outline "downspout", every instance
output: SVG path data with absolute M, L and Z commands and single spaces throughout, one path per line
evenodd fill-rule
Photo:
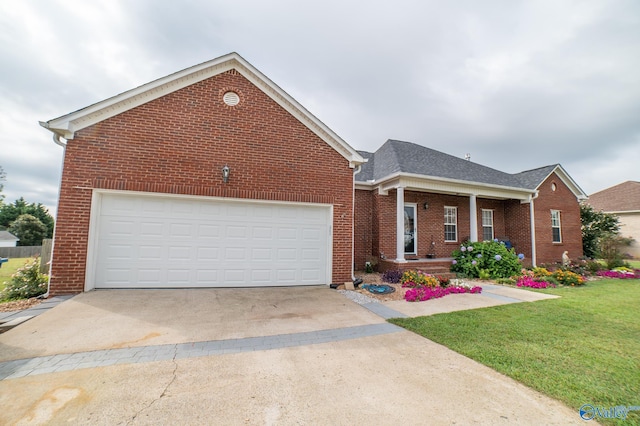
M 352 281 L 356 281 L 355 272 L 355 189 L 356 175 L 360 173 L 363 165 L 359 164 L 356 168 L 353 174 L 353 186 L 352 195 L 353 193 L 352 202 L 352 242 L 351 246 L 352 248 L 351 277 Z
M 532 261 L 532 267 L 536 267 L 537 265 L 536 247 L 535 224 L 534 204 L 534 200 L 538 197 L 539 193 L 536 191 L 535 195 L 530 195 L 530 201 L 529 199 L 530 209 L 530 223 L 531 239 Z
M 54 143 L 55 143 L 63 148 L 62 163 L 64 167 L 64 159 L 66 151 L 66 142 L 61 141 L 61 136 L 54 132 L 53 135 L 53 139 Z M 49 262 L 49 269 L 46 293 L 39 297 L 46 299 L 49 297 L 50 289 L 50 284 L 52 268 L 52 259 Z M 54 233 L 52 241 L 51 254 L 52 258 L 54 253 L 56 237 L 55 236 L 57 228 L 57 210 L 56 212 L 56 219 L 54 225 Z M 62 176 L 59 183 L 58 200 L 59 202 L 59 195 L 61 190 L 62 182 Z M 48 129 L 46 123 L 40 122 L 40 125 Z M 63 166 L 61 169 L 61 175 L 62 173 Z M 56 207 L 59 208 L 59 206 Z
M 58 145 L 64 148 L 66 148 L 66 143 L 61 141 L 60 139 L 60 135 L 53 133 L 53 141 Z

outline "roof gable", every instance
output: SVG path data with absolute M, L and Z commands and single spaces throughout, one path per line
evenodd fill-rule
M 349 161 L 350 166 L 354 167 L 364 161 L 360 154 L 294 99 L 238 54 L 234 52 L 161 78 L 71 113 L 39 124 L 58 136 L 68 139 L 73 139 L 75 132 L 146 103 L 201 81 L 234 69 L 276 102 L 340 154 Z
M 521 181 L 523 187 L 537 190 L 554 172 L 579 200 L 586 199 L 587 195 L 563 168 L 560 164 L 554 164 L 526 171 L 524 171 L 514 175 Z
M 611 212 L 640 211 L 640 182 L 634 181 L 627 181 L 592 194 L 589 198 L 588 202 L 594 209 Z

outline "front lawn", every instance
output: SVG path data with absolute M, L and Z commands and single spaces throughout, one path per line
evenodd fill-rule
M 558 299 L 506 305 L 484 309 L 461 311 L 424 317 L 390 320 L 395 323 L 482 363 L 564 403 L 576 410 L 585 403 L 600 407 L 640 406 L 640 316 L 637 311 L 640 300 L 640 280 L 624 280 L 606 279 L 590 282 L 585 287 L 561 287 L 535 291 L 562 296 Z M 631 411 L 627 420 L 631 425 L 640 422 L 640 411 Z M 495 395 L 496 398 L 510 398 L 510 395 Z
M 640 269 L 640 260 L 630 260 L 626 261 L 631 265 L 632 268 L 636 269 Z

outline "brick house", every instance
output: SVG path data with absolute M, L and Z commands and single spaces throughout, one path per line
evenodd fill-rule
M 412 144 L 390 140 L 374 154 L 355 150 L 290 96 L 235 52 L 149 83 L 74 112 L 39 124 L 51 131 L 55 142 L 64 147 L 64 161 L 55 233 L 49 295 L 75 293 L 100 288 L 152 288 L 317 285 L 351 281 L 355 267 L 362 268 L 367 259 L 374 257 L 384 266 L 433 255 L 445 259 L 466 236 L 473 239 L 488 231 L 490 215 L 492 236 L 507 237 L 522 252 L 540 262 L 558 260 L 565 249 L 577 257 L 581 252 L 578 199 L 584 195 L 559 164 L 513 176 Z M 412 233 L 405 233 L 405 213 L 413 224 Z M 477 221 L 469 221 L 470 211 L 476 211 Z
M 559 164 L 544 167 L 515 174 L 509 174 L 408 142 L 389 140 L 374 153 L 360 152 L 367 161 L 356 176 L 356 213 L 354 242 L 356 269 L 363 268 L 366 261 L 379 265 L 378 270 L 418 268 L 435 271 L 449 268 L 451 252 L 466 241 L 478 241 L 500 239 L 525 255 L 527 264 L 532 265 L 561 261 L 562 253 L 567 250 L 573 258 L 582 256 L 582 245 L 579 202 L 586 195 Z
M 620 228 L 620 234 L 624 237 L 632 238 L 633 240 L 630 246 L 622 248 L 625 253 L 634 258 L 640 258 L 640 182 L 634 181 L 627 181 L 595 193 L 589 196 L 587 203 L 592 206 L 595 210 L 604 212 L 614 214 L 619 218 Z

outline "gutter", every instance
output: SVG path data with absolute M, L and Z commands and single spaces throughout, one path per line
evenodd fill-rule
M 46 293 L 40 296 L 41 298 L 45 299 L 49 298 L 50 294 L 50 284 L 52 273 L 52 262 L 56 239 L 55 236 L 58 222 L 56 216 L 56 220 L 54 226 L 54 233 L 52 241 L 51 254 L 52 258 L 49 262 L 49 269 L 48 274 L 47 289 Z M 64 166 L 64 161 L 67 143 L 61 140 L 61 136 L 49 128 L 48 124 L 45 122 L 38 122 L 41 126 L 53 132 L 53 142 L 63 148 L 62 162 Z M 62 175 L 59 184 L 59 189 L 58 194 L 60 194 L 62 183 Z M 61 168 L 62 171 L 64 167 Z M 56 214 L 57 217 L 57 211 Z
M 356 175 L 360 173 L 362 168 L 362 164 L 359 164 L 354 171 L 353 176 L 352 201 L 352 245 L 351 243 L 352 251 L 351 276 L 352 282 L 356 280 L 355 273 L 355 205 Z

